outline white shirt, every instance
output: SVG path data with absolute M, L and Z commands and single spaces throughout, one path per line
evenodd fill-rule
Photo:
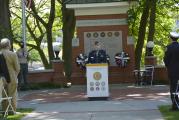
M 19 61 L 19 63 L 27 63 L 27 59 L 28 53 L 26 49 L 25 48 L 21 48 L 19 49 L 18 49 L 16 53 L 18 57 Z

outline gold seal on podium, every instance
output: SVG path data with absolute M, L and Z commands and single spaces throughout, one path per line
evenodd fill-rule
M 93 78 L 96 80 L 100 80 L 102 76 L 100 72 L 96 72 L 93 74 Z

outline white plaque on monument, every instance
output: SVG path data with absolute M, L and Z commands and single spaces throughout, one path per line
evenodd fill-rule
M 134 44 L 134 40 L 133 36 L 128 36 L 127 39 L 127 44 L 129 45 L 133 45 Z
M 87 74 L 87 96 L 90 97 L 109 97 L 109 93 L 108 80 L 108 64 L 87 64 L 87 72 L 86 70 Z
M 75 47 L 79 46 L 79 38 L 73 38 L 72 41 L 72 46 Z
M 98 42 L 102 43 L 102 48 L 107 51 L 105 52 L 109 55 L 110 59 L 110 66 L 116 66 L 115 57 L 116 53 L 119 53 L 123 51 L 122 38 L 122 31 L 96 31 L 92 32 L 85 32 L 84 35 L 84 44 L 85 54 L 88 55 L 93 49 L 94 51 L 94 45 L 95 41 L 100 41 Z

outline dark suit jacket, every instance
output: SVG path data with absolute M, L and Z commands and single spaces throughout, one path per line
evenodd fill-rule
M 10 76 L 9 73 L 6 62 L 5 58 L 1 52 L 0 55 L 0 76 L 5 77 L 6 80 L 9 84 L 10 80 Z
M 171 44 L 167 46 L 167 49 L 165 53 L 164 60 L 165 66 L 167 67 L 168 75 L 169 77 L 173 79 L 173 78 L 175 79 L 179 79 L 179 43 L 177 42 L 172 42 Z
M 88 63 L 107 63 L 107 58 L 106 51 L 104 50 L 94 50 L 89 53 Z

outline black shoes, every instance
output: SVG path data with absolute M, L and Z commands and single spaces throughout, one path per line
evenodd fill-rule
M 170 111 L 179 111 L 179 109 L 177 108 L 171 108 Z
M 18 91 L 25 91 L 30 89 L 31 88 L 27 85 L 28 86 L 18 86 Z

